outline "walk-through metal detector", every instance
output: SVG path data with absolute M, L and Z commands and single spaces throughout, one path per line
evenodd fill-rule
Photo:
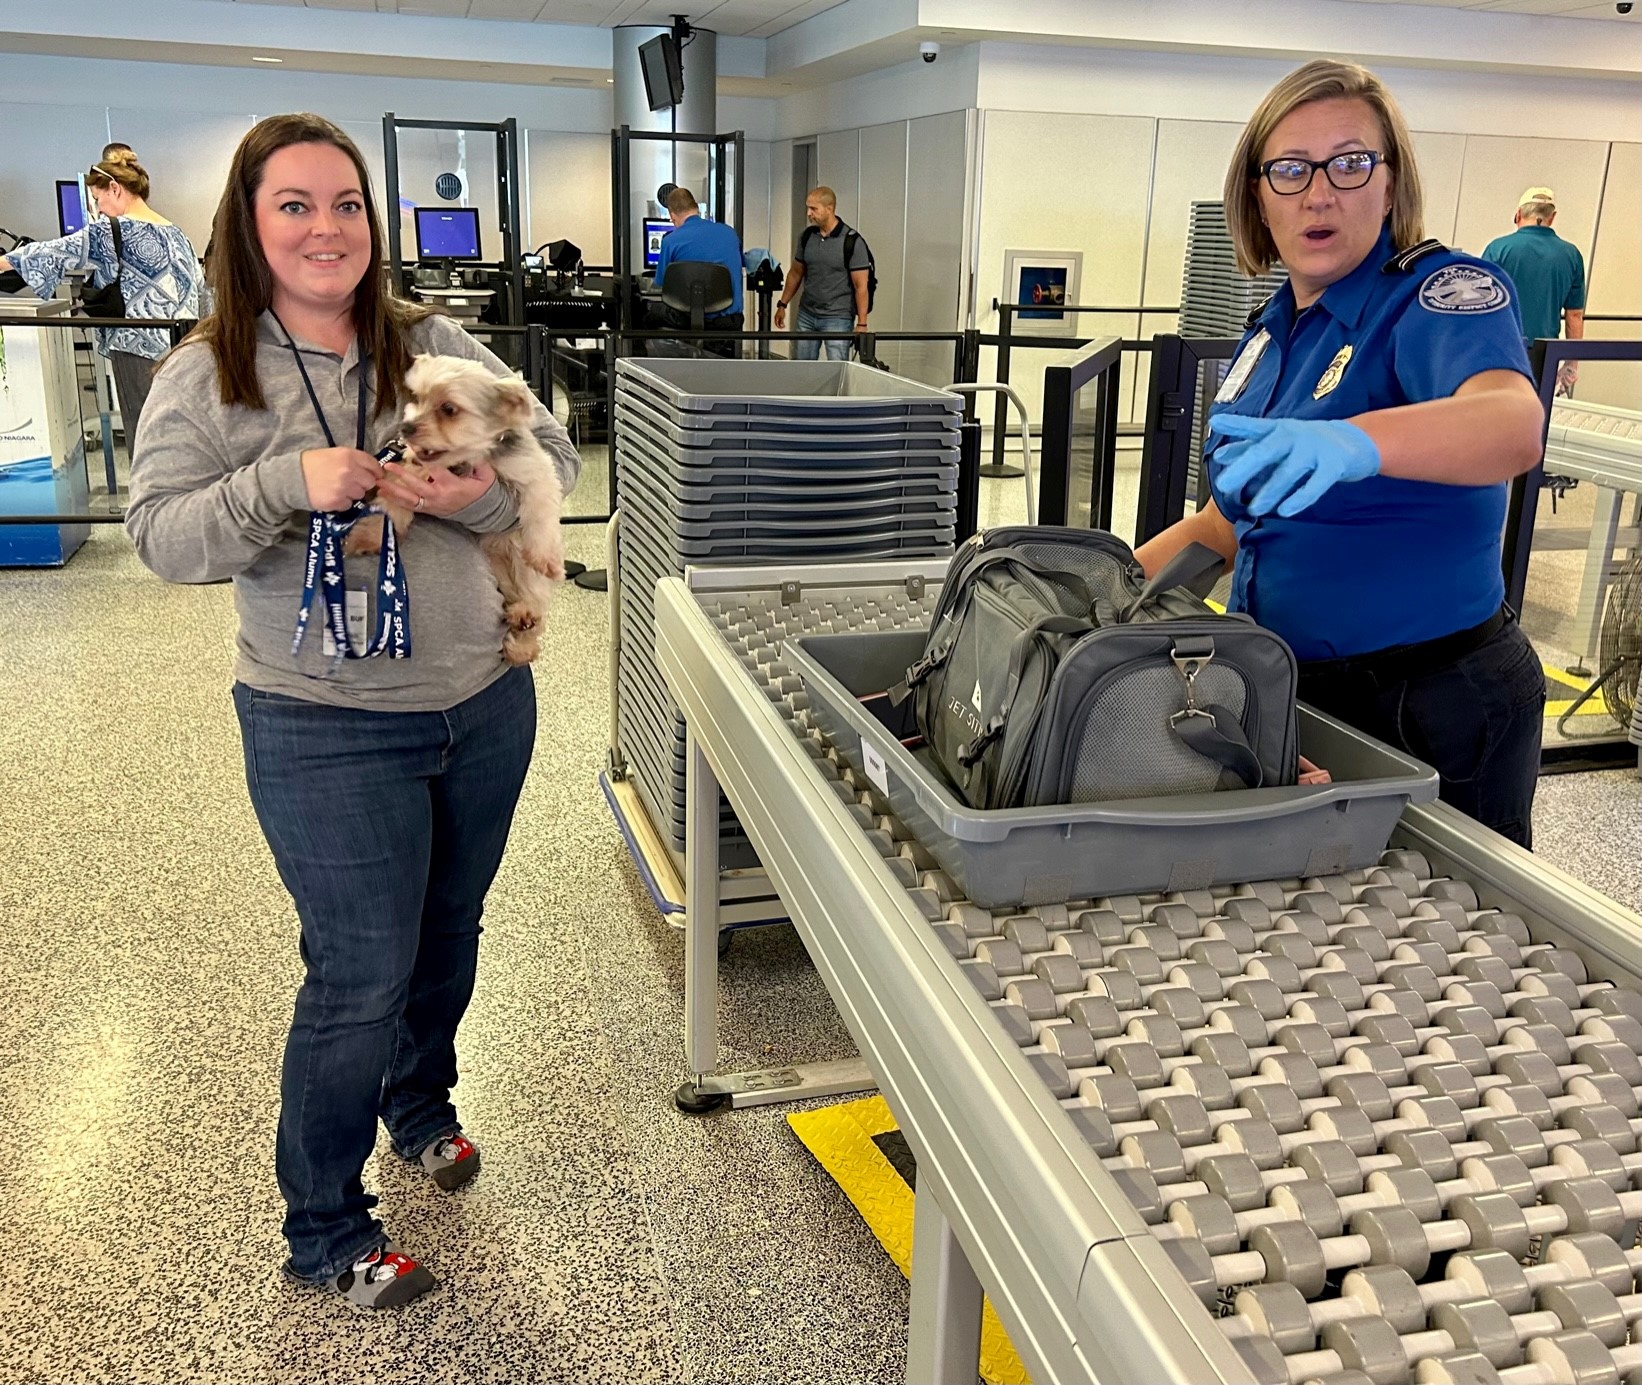
M 398 130 L 412 129 L 489 134 L 496 140 L 497 207 L 502 256 L 500 262 L 464 262 L 464 267 L 495 272 L 494 286 L 498 309 L 494 325 L 517 326 L 524 325 L 524 285 L 519 132 L 516 117 L 497 123 L 403 119 L 388 111 L 383 118 L 384 157 L 386 176 L 385 214 L 391 279 L 401 292 L 409 292 L 402 249 Z
M 624 125 L 612 131 L 613 256 L 623 329 L 638 329 L 644 325 L 637 310 L 643 268 L 642 208 L 634 208 L 633 142 L 647 142 L 672 146 L 671 181 L 678 183 L 678 149 L 687 146 L 705 148 L 708 155 L 707 188 L 691 190 L 701 198 L 703 213 L 713 220 L 728 223 L 743 240 L 745 141 L 744 131 L 712 135 L 636 130 Z

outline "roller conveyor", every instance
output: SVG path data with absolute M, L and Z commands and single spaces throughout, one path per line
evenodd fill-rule
M 743 624 L 793 634 L 802 613 L 832 606 L 832 629 L 940 577 L 941 564 L 894 563 L 829 569 L 697 570 L 656 587 L 657 661 L 687 722 L 688 806 L 728 796 L 919 1160 L 908 1379 L 974 1379 L 982 1285 L 1036 1381 L 1132 1381 L 1629 1380 L 1642 1314 L 1634 1225 L 1642 1206 L 1639 1114 L 1642 920 L 1440 805 L 1408 810 L 1380 867 L 1347 875 L 1160 896 L 1080 900 L 995 917 L 956 897 L 852 768 L 838 764 L 809 724 L 803 693 L 736 647 Z M 712 903 L 687 918 L 687 1088 L 703 1103 L 821 1092 L 836 1072 L 715 1075 L 718 916 Z M 686 813 L 688 898 L 716 902 L 718 815 Z

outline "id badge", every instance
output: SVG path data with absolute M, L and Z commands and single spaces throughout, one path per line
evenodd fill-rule
M 1214 399 L 1214 404 L 1227 404 L 1237 399 L 1243 391 L 1252 372 L 1271 340 L 1270 334 L 1263 328 L 1239 353 Z
M 368 638 L 369 597 L 365 590 L 348 589 L 345 594 L 345 616 L 350 640 L 356 650 L 364 646 Z M 329 623 L 325 621 L 321 626 L 323 633 L 323 655 L 328 658 L 334 658 L 338 653 Z

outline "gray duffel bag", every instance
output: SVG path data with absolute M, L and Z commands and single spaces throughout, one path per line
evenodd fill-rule
M 1201 545 L 1191 545 L 1148 582 L 1127 543 L 1105 532 L 1039 526 L 999 529 L 974 537 L 959 550 L 949 568 L 924 654 L 895 696 L 913 695 L 917 726 L 936 765 L 970 807 L 999 808 L 1094 802 L 1294 784 L 1297 778 L 1296 663 L 1284 640 L 1244 616 L 1217 614 L 1189 588 L 1211 582 L 1223 560 Z

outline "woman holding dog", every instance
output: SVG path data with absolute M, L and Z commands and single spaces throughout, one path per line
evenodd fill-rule
M 1256 275 L 1280 259 L 1290 279 L 1253 318 L 1210 414 L 1207 465 L 1213 503 L 1142 546 L 1137 555 L 1150 574 L 1195 540 L 1233 564 L 1232 607 L 1284 636 L 1300 661 L 1300 699 L 1432 764 L 1441 774 L 1443 800 L 1523 845 L 1530 845 L 1544 694 L 1539 660 L 1505 602 L 1500 552 L 1508 481 L 1539 460 L 1543 421 L 1508 280 L 1495 266 L 1424 240 L 1421 188 L 1410 133 L 1391 95 L 1374 75 L 1354 65 L 1315 60 L 1286 77 L 1264 99 L 1243 133 L 1225 181 L 1226 214 L 1241 270 Z
M 239 618 L 235 696 L 252 804 L 300 918 L 304 974 L 284 1055 L 275 1169 L 286 1204 L 287 1275 L 373 1309 L 398 1305 L 434 1287 L 432 1275 L 390 1240 L 361 1181 L 380 1117 L 399 1152 L 448 1190 L 467 1182 L 481 1163 L 452 1106 L 456 1031 L 473 991 L 483 902 L 501 858 L 534 743 L 535 701 L 531 670 L 504 663 L 502 601 L 479 540 L 516 524 L 517 498 L 482 465 L 465 475 L 408 469 L 373 455 L 396 435 L 403 380 L 415 354 L 466 356 L 504 377 L 508 368 L 450 321 L 391 296 L 380 272 L 383 239 L 363 157 L 343 131 L 315 115 L 286 115 L 260 121 L 238 146 L 214 224 L 213 313 L 157 374 L 137 442 L 127 527 L 145 564 L 166 580 L 197 583 L 233 578 Z M 293 656 L 293 630 L 307 575 L 310 513 L 342 511 L 371 493 L 418 514 L 401 543 L 414 657 L 334 658 L 317 619 Z M 554 459 L 568 491 L 580 462 L 564 431 L 537 402 L 530 429 Z M 346 606 L 368 619 L 377 562 L 355 558 Z

